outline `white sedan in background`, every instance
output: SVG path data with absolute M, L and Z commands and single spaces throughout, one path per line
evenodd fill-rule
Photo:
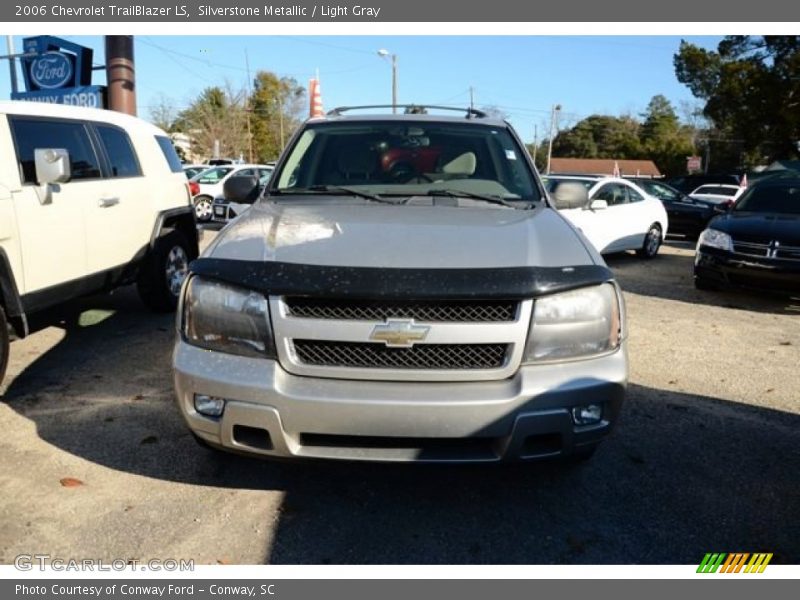
M 211 167 L 192 178 L 189 182 L 197 184 L 197 191 L 193 193 L 193 199 L 197 220 L 203 222 L 211 221 L 213 214 L 213 199 L 222 194 L 224 182 L 232 176 L 251 176 L 259 179 L 270 174 L 274 167 L 261 164 L 231 164 Z
M 692 198 L 716 204 L 733 204 L 740 195 L 745 191 L 746 187 L 730 184 L 707 184 L 699 186 L 688 195 Z
M 582 205 L 557 206 L 560 212 L 577 227 L 601 254 L 635 250 L 642 258 L 653 258 L 657 254 L 668 228 L 668 216 L 661 201 L 647 194 L 642 188 L 627 180 L 619 178 L 594 176 L 550 175 L 544 178 L 545 185 L 553 198 L 560 184 L 566 183 L 583 185 L 587 189 L 588 200 Z

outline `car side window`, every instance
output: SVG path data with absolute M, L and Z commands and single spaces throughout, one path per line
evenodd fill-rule
M 72 180 L 100 178 L 101 172 L 98 159 L 84 123 L 77 121 L 63 121 L 44 119 L 14 117 L 11 121 L 17 154 L 17 158 L 23 183 L 30 184 L 36 183 L 34 152 L 36 148 L 65 148 L 69 154 Z
M 628 201 L 632 203 L 635 202 L 639 202 L 644 200 L 644 197 L 636 190 L 628 186 L 626 190 L 628 197 Z
M 614 183 L 608 183 L 600 188 L 597 193 L 593 196 L 592 200 L 605 200 L 609 207 L 624 204 L 628 202 L 627 188 L 626 186 Z
M 137 157 L 128 135 L 122 130 L 115 127 L 103 125 L 96 125 L 96 130 L 105 149 L 109 164 L 111 178 L 119 178 L 141 176 L 141 171 Z

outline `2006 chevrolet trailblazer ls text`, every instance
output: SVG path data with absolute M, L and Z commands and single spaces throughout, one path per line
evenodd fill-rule
M 306 122 L 287 147 L 262 198 L 243 216 L 226 227 L 198 260 L 193 262 L 183 288 L 174 358 L 174 378 L 179 406 L 188 425 L 201 442 L 212 447 L 267 456 L 393 461 L 470 462 L 589 456 L 614 425 L 623 399 L 628 370 L 624 308 L 620 290 L 602 259 L 583 236 L 556 211 L 554 206 L 588 203 L 584 186 L 565 184 L 548 197 L 521 142 L 507 123 L 470 109 L 451 117 L 408 110 L 402 115 L 376 115 L 365 108 L 337 110 Z M 257 182 L 235 182 L 225 193 L 247 193 Z

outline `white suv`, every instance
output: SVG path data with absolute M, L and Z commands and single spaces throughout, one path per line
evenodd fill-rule
M 188 185 L 178 156 L 165 132 L 135 117 L 108 111 L 38 103 L 0 102 L 0 195 L 0 382 L 6 370 L 10 336 L 23 337 L 28 333 L 27 315 L 77 296 L 105 290 L 136 281 L 142 301 L 156 311 L 174 310 L 188 263 L 198 255 L 197 231 Z

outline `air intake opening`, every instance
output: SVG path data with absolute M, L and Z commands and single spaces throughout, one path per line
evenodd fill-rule
M 253 427 L 241 425 L 233 425 L 233 440 L 237 443 L 262 450 L 272 450 L 273 446 L 269 432 L 262 428 Z
M 301 433 L 300 438 L 301 445 L 308 447 L 354 449 L 369 451 L 392 450 L 406 450 L 416 452 L 416 458 L 424 460 L 491 460 L 497 458 L 495 439 L 475 437 L 459 438 L 428 438 L 381 436 L 338 435 L 306 433 Z

